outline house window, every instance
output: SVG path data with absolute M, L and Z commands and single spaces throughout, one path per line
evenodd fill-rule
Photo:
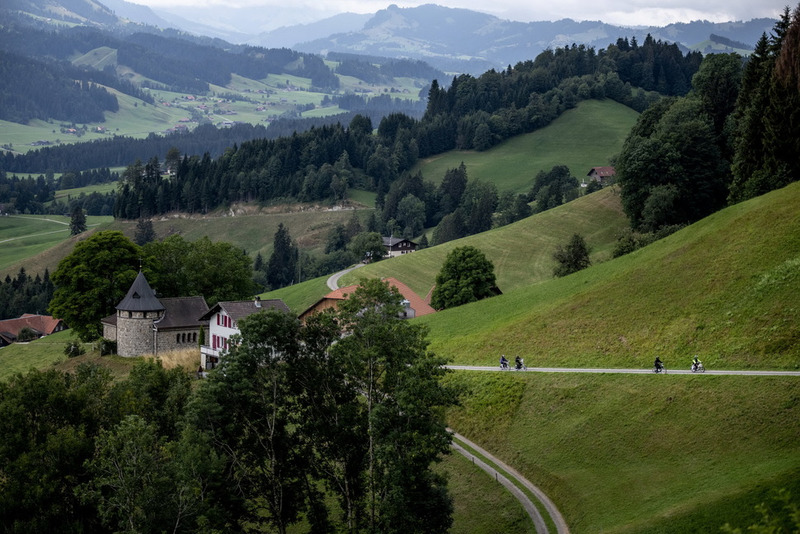
M 180 343 L 180 334 L 176 334 L 176 343 Z

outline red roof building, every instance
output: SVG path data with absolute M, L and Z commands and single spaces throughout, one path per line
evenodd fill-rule
M 65 330 L 67 327 L 63 321 L 50 316 L 34 314 L 24 314 L 20 317 L 15 319 L 9 319 L 0 321 L 0 346 L 5 346 L 17 341 L 20 332 L 25 328 L 27 328 L 34 332 L 39 338 L 60 331 Z

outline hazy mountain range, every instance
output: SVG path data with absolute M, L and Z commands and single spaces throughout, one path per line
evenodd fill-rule
M 150 8 L 121 0 L 51 0 L 7 0 L 7 9 L 92 25 L 141 24 L 163 28 L 175 28 L 188 33 L 217 38 L 236 44 L 249 44 L 271 48 L 288 48 L 309 53 L 346 52 L 376 56 L 421 59 L 442 70 L 457 72 L 481 73 L 491 68 L 504 68 L 520 61 L 534 58 L 544 49 L 582 44 L 600 49 L 622 37 L 635 38 L 641 43 L 648 33 L 658 40 L 673 42 L 686 49 L 747 52 L 764 32 L 770 32 L 775 21 L 771 19 L 756 19 L 745 22 L 712 23 L 707 21 L 671 24 L 663 27 L 621 27 L 597 21 L 576 21 L 569 19 L 535 22 L 514 22 L 471 10 L 448 8 L 430 4 L 412 8 L 402 8 L 392 5 L 371 15 L 345 13 L 304 24 L 274 27 L 286 14 L 274 9 L 193 6 L 177 12 Z

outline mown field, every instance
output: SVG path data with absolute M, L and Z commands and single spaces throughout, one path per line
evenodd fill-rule
M 495 183 L 501 191 L 508 190 L 518 193 L 528 193 L 538 171 L 549 171 L 553 166 L 566 165 L 575 177 L 582 181 L 592 167 L 610 165 L 610 159 L 620 151 L 625 138 L 639 116 L 633 109 L 608 99 L 581 101 L 576 108 L 569 110 L 548 126 L 537 131 L 512 138 L 485 152 L 467 151 L 452 151 L 419 161 L 414 170 L 419 170 L 427 180 L 439 184 L 447 170 L 465 164 L 469 178 Z
M 500 352 L 525 356 L 530 365 L 634 367 L 648 366 L 657 354 L 668 365 L 686 366 L 692 354 L 697 354 L 713 368 L 753 368 L 800 369 L 800 329 L 796 320 L 800 299 L 800 184 L 796 183 L 786 188 L 729 208 L 630 255 L 600 264 L 568 277 L 526 287 L 499 297 L 420 319 L 430 326 L 434 349 L 460 363 L 493 363 Z
M 622 211 L 618 191 L 612 187 L 582 197 L 555 209 L 540 213 L 510 225 L 389 260 L 372 264 L 344 276 L 340 281 L 340 286 L 355 283 L 362 277 L 396 277 L 405 283 L 421 296 L 425 296 L 433 286 L 437 275 L 448 253 L 454 248 L 466 245 L 476 246 L 494 263 L 498 287 L 505 293 L 510 293 L 533 284 L 552 279 L 552 271 L 555 264 L 552 255 L 558 245 L 566 243 L 573 233 L 582 234 L 591 248 L 592 262 L 601 263 L 611 258 L 612 251 L 618 235 L 628 224 Z
M 762 502 L 771 503 L 775 489 L 789 489 L 797 500 L 800 484 L 800 378 L 691 375 L 596 375 L 525 373 L 479 373 L 462 371 L 451 374 L 449 381 L 463 391 L 462 406 L 449 412 L 449 425 L 511 465 L 536 484 L 557 504 L 573 533 L 662 533 L 717 532 L 724 523 L 745 527 L 760 519 L 754 507 Z
M 77 238 L 70 238 L 69 226 L 71 218 L 63 216 L 47 215 L 9 215 L 0 217 L 0 273 L 10 270 L 15 272 L 23 265 L 32 276 L 36 273 L 43 274 L 45 266 L 52 271 L 55 265 L 51 262 L 41 263 L 35 259 L 43 255 L 49 256 L 48 252 L 62 243 L 72 241 Z M 113 218 L 87 216 L 87 227 L 91 229 L 110 222 Z

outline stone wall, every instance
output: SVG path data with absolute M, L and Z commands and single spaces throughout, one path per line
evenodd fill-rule
M 199 339 L 199 327 L 194 328 L 180 329 L 164 331 L 158 331 L 157 338 L 157 351 L 159 354 L 175 350 L 192 349 L 199 349 L 198 341 Z
M 153 342 L 154 338 L 152 327 L 153 327 L 153 321 L 159 317 L 159 312 L 136 312 L 118 311 L 117 318 L 117 351 L 120 356 L 128 357 L 146 355 L 152 355 L 154 352 Z

